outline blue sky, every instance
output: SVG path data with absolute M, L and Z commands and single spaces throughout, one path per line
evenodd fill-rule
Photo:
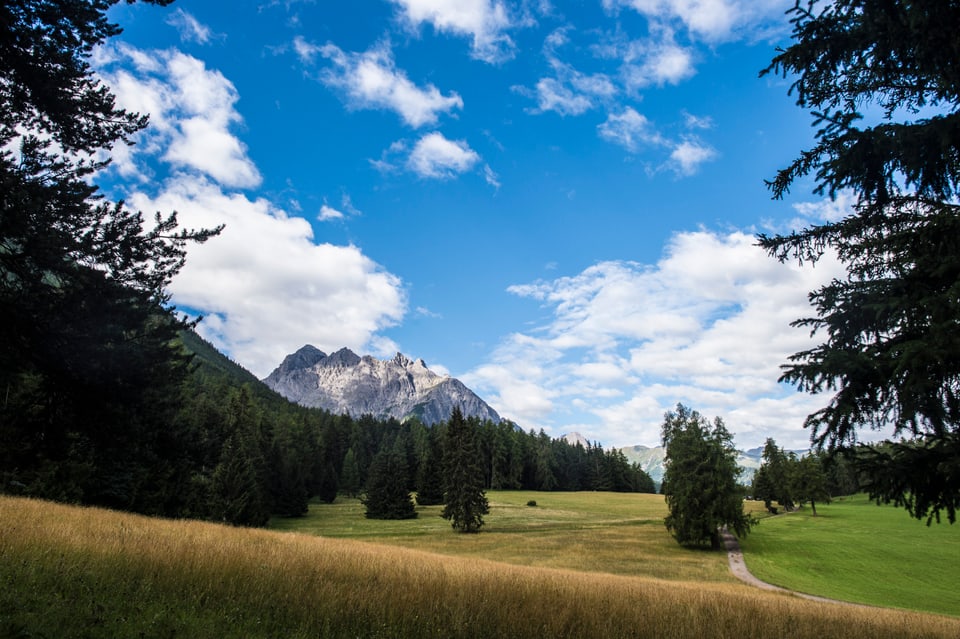
M 763 183 L 813 140 L 809 116 L 794 105 L 787 79 L 757 76 L 790 33 L 785 12 L 793 0 L 375 0 L 255 3 L 180 0 L 167 8 L 119 4 L 110 13 L 125 31 L 95 54 L 94 65 L 125 107 L 152 116 L 134 146 L 114 149 L 112 166 L 99 178 L 106 191 L 147 213 L 176 210 L 184 227 L 227 225 L 222 236 L 190 250 L 187 264 L 170 289 L 178 308 L 206 315 L 199 332 L 261 378 L 303 344 L 388 357 L 399 351 L 464 381 L 507 418 L 558 437 L 573 430 L 608 446 L 657 445 L 663 413 L 680 402 L 726 421 L 740 447 L 760 446 L 768 435 L 790 449 L 807 445 L 802 418 L 826 402 L 775 382 L 787 355 L 812 345 L 806 330 L 789 328 L 789 321 L 809 313 L 806 292 L 842 271 L 829 259 L 812 268 L 778 264 L 754 246 L 756 233 L 788 230 L 843 215 L 849 201 L 822 201 L 802 182 L 787 201 L 772 201 Z

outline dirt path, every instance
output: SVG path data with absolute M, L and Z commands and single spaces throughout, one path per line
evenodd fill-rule
M 726 530 L 722 530 L 722 537 L 724 546 L 727 551 L 730 569 L 734 576 L 747 584 L 764 590 L 780 592 L 819 602 L 859 606 L 865 606 L 865 604 L 858 604 L 816 596 L 789 590 L 762 581 L 754 576 L 748 569 L 744 561 L 742 552 L 737 539 L 734 535 Z

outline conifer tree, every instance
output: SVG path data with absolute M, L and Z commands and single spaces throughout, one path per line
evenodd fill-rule
M 483 470 L 480 460 L 475 427 L 464 418 L 459 407 L 453 409 L 445 434 L 444 442 L 445 506 L 442 513 L 443 518 L 450 520 L 454 530 L 464 533 L 476 533 L 483 525 L 483 516 L 489 513 L 489 506 L 483 487 Z
M 361 484 L 360 475 L 360 471 L 357 464 L 356 456 L 352 447 L 347 450 L 344 460 L 339 484 L 342 491 L 350 497 L 356 497 L 360 492 Z
M 239 526 L 264 526 L 269 520 L 269 511 L 263 489 L 258 480 L 256 453 L 253 449 L 249 434 L 237 430 L 224 445 L 220 462 L 214 471 L 211 484 L 211 510 L 214 520 Z
M 942 510 L 953 523 L 960 504 L 960 350 L 960 76 L 956 71 L 960 52 L 960 4 L 954 0 L 797 0 L 791 11 L 793 44 L 779 51 L 763 73 L 788 77 L 798 105 L 813 115 L 816 142 L 767 183 L 776 199 L 784 196 L 795 185 L 811 178 L 817 195 L 852 194 L 856 203 L 846 217 L 783 235 L 759 237 L 760 245 L 780 261 L 814 262 L 832 250 L 848 272 L 809 294 L 815 313 L 794 323 L 821 335 L 823 343 L 792 355 L 780 379 L 810 393 L 822 393 L 828 403 L 805 419 L 814 445 L 832 450 L 857 449 L 859 428 L 890 429 L 901 441 L 873 447 L 865 446 L 852 457 L 873 499 L 903 505 L 915 518 L 939 519 Z
M 366 509 L 366 517 L 372 519 L 405 519 L 416 518 L 417 514 L 407 484 L 407 466 L 405 458 L 392 448 L 383 447 L 374 457 L 369 472 L 365 491 L 361 500 Z
M 830 503 L 830 495 L 827 489 L 827 479 L 819 457 L 812 453 L 795 460 L 793 464 L 791 476 L 791 490 L 799 504 L 809 500 L 813 516 L 817 516 L 816 509 L 816 501 Z
M 754 520 L 744 513 L 742 501 L 736 479 L 740 472 L 730 433 L 719 418 L 715 419 L 712 430 L 705 418 L 679 403 L 675 411 L 666 413 L 662 430 L 662 440 L 666 450 L 663 490 L 669 510 L 665 525 L 681 545 L 699 545 L 708 541 L 713 549 L 720 548 L 720 528 L 725 526 L 733 529 L 740 536 L 747 534 Z
M 762 454 L 763 463 L 754 477 L 752 491 L 755 498 L 763 500 L 768 511 L 775 514 L 778 510 L 771 505 L 775 500 L 786 512 L 794 509 L 794 499 L 792 494 L 791 471 L 794 461 L 776 443 L 772 438 L 767 438 Z
M 31 2 L 20 0 L 0 4 L 0 314 L 5 326 L 0 346 L 0 440 L 10 445 L 0 450 L 0 491 L 15 483 L 31 494 L 168 514 L 170 487 L 180 475 L 179 460 L 188 454 L 168 435 L 173 411 L 170 404 L 186 374 L 186 361 L 172 340 L 188 325 L 169 308 L 166 287 L 184 264 L 187 242 L 204 241 L 219 231 L 177 231 L 176 215 L 159 215 L 147 226 L 141 213 L 105 199 L 93 182 L 110 147 L 127 142 L 147 123 L 146 117 L 117 108 L 114 96 L 94 72 L 88 60 L 95 48 L 121 31 L 106 15 L 113 1 Z
M 444 500 L 443 452 L 441 447 L 442 425 L 436 425 L 430 430 L 424 457 L 420 464 L 420 470 L 417 485 L 417 503 L 422 506 L 443 504 Z

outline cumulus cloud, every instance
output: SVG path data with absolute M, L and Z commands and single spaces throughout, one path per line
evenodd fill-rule
M 631 153 L 636 154 L 649 147 L 665 147 L 670 149 L 670 155 L 664 167 L 672 170 L 679 176 L 691 176 L 697 172 L 701 164 L 717 157 L 716 151 L 695 137 L 690 136 L 678 142 L 666 138 L 659 133 L 648 119 L 631 107 L 626 107 L 622 112 L 609 114 L 606 120 L 597 127 L 598 135 L 603 139 L 621 146 Z M 689 127 L 705 128 L 707 122 L 703 119 L 690 116 L 686 119 Z
M 765 21 L 781 16 L 793 3 L 789 0 L 603 0 L 603 6 L 609 10 L 629 8 L 643 15 L 656 24 L 665 25 L 676 25 L 683 28 L 696 38 L 710 42 L 725 41 L 742 38 L 753 32 L 763 32 Z
M 536 112 L 540 113 L 553 111 L 561 115 L 579 115 L 593 108 L 593 102 L 590 96 L 576 91 L 556 78 L 542 78 L 536 83 L 535 94 L 537 102 Z
M 610 77 L 603 73 L 586 74 L 579 71 L 571 65 L 562 61 L 557 54 L 557 50 L 568 42 L 567 29 L 557 29 L 546 37 L 543 51 L 554 75 L 539 79 L 533 90 L 520 86 L 514 86 L 513 91 L 537 100 L 537 107 L 530 110 L 534 113 L 556 112 L 561 115 L 579 115 L 602 104 L 609 102 L 619 93 L 619 89 Z
M 615 55 L 623 61 L 620 72 L 627 91 L 634 91 L 651 86 L 675 85 L 695 75 L 695 54 L 693 48 L 677 45 L 671 32 L 663 34 L 655 34 L 652 38 L 612 45 L 606 49 L 608 55 Z
M 341 197 L 340 208 L 336 208 L 330 205 L 324 197 L 324 202 L 321 206 L 317 219 L 321 221 L 328 221 L 343 220 L 350 216 L 358 216 L 363 214 L 353 204 L 352 200 L 349 194 L 343 193 Z
M 144 181 L 150 178 L 149 171 L 140 161 L 163 149 L 163 159 L 175 167 L 205 175 L 228 187 L 253 187 L 261 184 L 260 172 L 246 154 L 246 147 L 232 132 L 231 128 L 243 122 L 234 106 L 239 97 L 234 85 L 218 71 L 207 69 L 202 61 L 176 50 L 145 52 L 121 45 L 104 53 L 99 57 L 100 73 L 116 94 L 118 102 L 131 111 L 150 114 L 150 127 L 139 134 L 138 145 L 134 147 L 114 147 L 113 158 L 119 172 L 126 176 L 135 176 Z
M 705 414 L 723 416 L 741 445 L 760 445 L 768 435 L 791 447 L 803 447 L 808 440 L 801 423 L 822 401 L 778 384 L 779 366 L 793 353 L 812 345 L 808 330 L 790 328 L 790 321 L 811 314 L 806 293 L 843 270 L 829 258 L 810 269 L 776 262 L 756 246 L 754 236 L 741 232 L 715 233 L 702 230 L 674 235 L 661 260 L 653 265 L 618 261 L 600 262 L 573 276 L 512 286 L 509 292 L 538 302 L 550 312 L 550 320 L 526 332 L 507 336 L 488 361 L 465 377 L 487 395 L 497 410 L 528 427 L 553 429 L 576 422 L 586 435 L 592 426 L 612 434 L 605 445 L 657 444 L 663 413 L 681 401 Z
M 837 222 L 853 214 L 857 199 L 856 194 L 848 190 L 837 192 L 835 197 L 814 202 L 803 202 L 794 204 L 793 208 L 804 218 L 804 223 L 796 222 L 796 227 L 805 226 L 810 221 L 817 223 L 830 223 Z
M 717 155 L 716 151 L 711 147 L 691 138 L 691 139 L 684 140 L 675 146 L 672 151 L 670 157 L 673 167 L 678 174 L 684 176 L 689 176 L 695 174 L 702 163 L 715 159 Z
M 206 316 L 198 331 L 258 376 L 264 377 L 288 354 L 308 342 L 328 351 L 346 346 L 363 351 L 379 338 L 377 332 L 400 321 L 406 310 L 406 297 L 402 281 L 365 256 L 358 247 L 315 242 L 310 224 L 302 218 L 289 215 L 263 199 L 250 199 L 243 194 L 227 193 L 205 179 L 171 179 L 156 196 L 137 191 L 128 198 L 130 205 L 143 211 L 177 211 L 182 226 L 195 228 L 226 224 L 222 235 L 190 249 L 187 262 L 170 287 L 175 305 L 198 310 Z
M 491 63 L 498 63 L 514 57 L 515 44 L 505 32 L 515 26 L 509 15 L 505 4 L 497 0 L 392 0 L 399 10 L 402 19 L 415 29 L 425 22 L 431 24 L 436 31 L 472 38 L 472 57 Z
M 425 178 L 436 178 L 440 179 L 451 178 L 471 170 L 480 160 L 479 154 L 469 147 L 465 141 L 448 139 L 438 132 L 432 132 L 419 139 L 412 150 L 407 161 L 408 168 L 419 176 Z
M 98 64 L 124 108 L 151 114 L 150 126 L 142 132 L 134 155 L 123 145 L 114 150 L 119 175 L 140 177 L 140 186 L 124 187 L 127 205 L 147 213 L 176 211 L 182 228 L 211 228 L 225 224 L 222 234 L 204 244 L 189 247 L 188 261 L 169 287 L 173 303 L 188 312 L 205 315 L 198 332 L 258 376 L 264 376 L 288 354 L 308 342 L 328 351 L 345 346 L 364 352 L 396 351 L 395 345 L 378 332 L 402 320 L 407 308 L 403 282 L 353 246 L 339 246 L 316 241 L 309 221 L 290 214 L 266 200 L 230 190 L 259 184 L 259 173 L 231 128 L 242 121 L 233 106 L 239 97 L 233 85 L 218 71 L 207 69 L 202 62 L 175 50 L 145 51 L 122 47 L 99 52 Z M 340 210 L 327 206 L 320 215 L 358 214 L 347 194 L 342 195 Z
M 626 107 L 620 114 L 612 113 L 608 115 L 607 120 L 598 126 L 598 133 L 601 138 L 619 145 L 634 153 L 640 150 L 642 146 L 651 145 L 661 146 L 665 143 L 662 137 L 654 130 L 650 121 L 644 116 L 631 107 Z
M 318 54 L 332 64 L 321 72 L 320 79 L 328 86 L 342 93 L 350 107 L 360 109 L 385 109 L 395 111 L 407 125 L 416 128 L 437 123 L 440 114 L 463 108 L 463 100 L 455 91 L 444 95 L 432 83 L 420 88 L 401 70 L 397 69 L 389 43 L 383 42 L 362 53 L 345 52 L 333 44 L 319 46 L 311 44 L 299 37 L 294 40 L 295 51 L 304 63 L 313 63 Z

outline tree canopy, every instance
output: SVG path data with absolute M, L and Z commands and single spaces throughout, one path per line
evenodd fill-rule
M 484 480 L 477 440 L 476 425 L 464 418 L 460 408 L 454 407 L 444 433 L 443 452 L 444 474 L 444 506 L 442 517 L 451 521 L 451 525 L 457 532 L 470 533 L 478 532 L 484 523 L 483 518 L 490 511 L 484 488 Z
M 736 454 L 731 435 L 721 420 L 716 418 L 712 427 L 702 415 L 679 403 L 675 410 L 665 414 L 662 429 L 662 442 L 665 448 L 665 468 L 662 491 L 666 497 L 669 512 L 664 524 L 681 545 L 700 545 L 707 542 L 715 549 L 720 547 L 720 528 L 729 527 L 741 537 L 748 533 L 754 520 L 743 511 L 743 501 L 737 479 L 741 471 L 736 462 Z
M 790 10 L 794 42 L 778 53 L 761 75 L 776 74 L 793 80 L 791 88 L 799 106 L 812 111 L 817 142 L 767 183 L 775 198 L 781 198 L 801 180 L 812 176 L 815 193 L 832 196 L 851 191 L 857 201 L 847 218 L 778 236 L 760 235 L 758 243 L 777 259 L 815 262 L 830 250 L 845 264 L 848 273 L 809 294 L 816 315 L 793 322 L 825 337 L 822 345 L 792 355 L 780 379 L 810 393 L 833 393 L 827 405 L 806 418 L 814 444 L 832 449 L 857 446 L 859 428 L 891 429 L 894 436 L 908 438 L 903 448 L 884 449 L 884 455 L 857 454 L 856 459 L 874 461 L 861 469 L 877 480 L 869 483 L 873 498 L 903 504 L 916 518 L 937 517 L 942 509 L 953 523 L 960 500 L 960 456 L 960 243 L 960 30 L 960 3 L 953 0 L 843 0 L 799 2 Z

